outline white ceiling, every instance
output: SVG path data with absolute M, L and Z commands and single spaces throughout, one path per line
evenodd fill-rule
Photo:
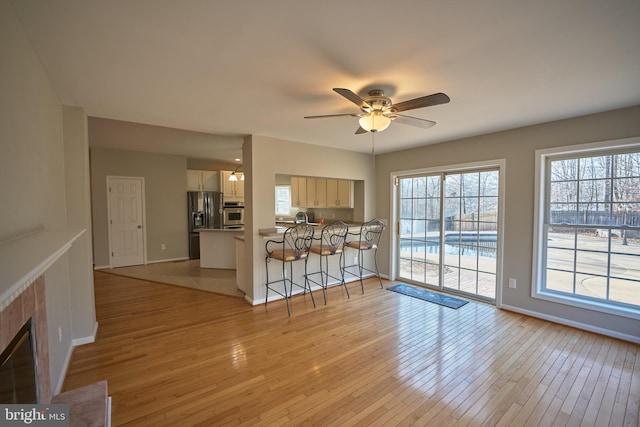
M 358 119 L 351 117 L 305 120 L 302 116 L 357 112 L 357 107 L 331 90 L 336 86 L 350 89 L 364 97 L 366 88 L 382 87 L 395 103 L 441 91 L 452 98 L 449 104 L 414 110 L 406 114 L 436 121 L 437 125 L 427 130 L 396 123 L 376 136 L 376 152 L 386 152 L 537 123 L 640 104 L 640 0 L 467 0 L 445 1 L 409 0 L 267 0 L 12 0 L 14 6 L 63 104 L 84 106 L 90 116 L 178 128 L 220 135 L 261 135 L 364 152 L 371 151 L 371 134 L 354 135 Z

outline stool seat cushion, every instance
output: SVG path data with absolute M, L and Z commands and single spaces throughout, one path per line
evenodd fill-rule
M 269 257 L 283 261 L 288 262 L 297 260 L 307 258 L 307 253 L 305 252 L 296 251 L 291 249 L 287 249 L 283 250 L 276 250 L 268 254 Z
M 346 245 L 351 248 L 361 250 L 366 250 L 373 249 L 377 248 L 377 244 L 373 243 L 374 242 L 360 241 L 350 241 L 352 242 L 347 242 Z
M 334 250 L 330 247 L 325 246 L 319 247 L 321 246 L 312 246 L 310 250 L 314 253 L 324 256 L 343 253 L 342 252 L 342 248 L 337 248 Z

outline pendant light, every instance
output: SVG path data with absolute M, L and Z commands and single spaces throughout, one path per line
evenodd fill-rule
M 236 172 L 243 166 L 239 164 L 231 174 L 228 179 L 228 180 L 233 182 L 238 181 L 238 176 L 237 178 Z M 240 179 L 240 180 L 245 181 L 244 174 L 243 174 Z

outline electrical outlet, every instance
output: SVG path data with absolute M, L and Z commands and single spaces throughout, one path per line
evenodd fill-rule
M 62 341 L 62 330 L 61 326 L 59 326 L 58 331 L 59 342 L 61 343 Z
M 353 263 L 354 265 L 358 265 L 358 257 L 354 257 L 353 259 Z
M 163 242 L 161 245 L 161 250 L 166 250 L 166 246 Z
M 509 288 L 516 288 L 516 279 L 514 278 L 510 278 L 509 281 Z

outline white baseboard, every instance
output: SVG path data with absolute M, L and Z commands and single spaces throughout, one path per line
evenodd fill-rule
M 165 259 L 159 260 L 147 261 L 147 264 L 161 263 L 168 262 L 173 262 L 189 260 L 189 258 L 187 257 L 180 257 L 178 258 Z
M 188 257 L 180 257 L 178 258 L 165 259 L 159 260 L 148 261 L 144 264 L 150 264 L 159 263 L 170 262 L 185 261 L 191 259 Z M 111 265 L 106 265 L 104 266 L 94 266 L 94 270 L 111 269 Z
M 576 328 L 627 341 L 640 344 L 640 336 L 636 336 L 622 333 L 590 325 L 561 318 L 516 307 L 503 304 L 499 308 L 529 316 Z
M 71 345 L 68 349 L 67 353 L 64 360 L 61 372 L 56 384 L 53 394 L 56 395 L 60 393 L 62 389 L 70 363 L 74 347 L 84 344 L 95 342 L 95 338 L 97 334 L 98 324 L 96 321 L 92 335 L 87 337 L 76 338 L 71 340 Z
M 52 394 L 56 395 L 60 393 L 64 385 L 64 382 L 66 378 L 67 371 L 69 367 L 74 346 L 70 345 L 64 360 L 61 371 Z
M 98 322 L 95 322 L 94 327 L 92 334 L 92 335 L 85 337 L 78 338 L 72 339 L 72 346 L 74 347 L 86 344 L 95 342 L 95 339 L 97 335 L 98 326 Z

